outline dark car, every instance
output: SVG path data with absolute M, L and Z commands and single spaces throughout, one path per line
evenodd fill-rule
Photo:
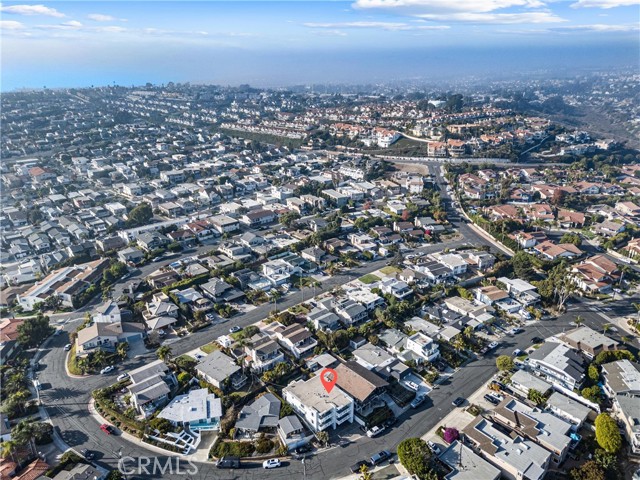
M 544 339 L 540 337 L 533 337 L 531 340 L 533 344 L 537 344 L 545 342 L 544 341 Z
M 363 460 L 361 460 L 356 463 L 350 467 L 350 471 L 353 473 L 360 473 L 361 469 L 362 466 L 366 466 L 369 467 L 370 465 L 369 461 Z
M 295 453 L 298 454 L 302 454 L 310 452 L 313 448 L 312 445 L 308 444 L 305 444 L 295 449 Z
M 466 400 L 462 397 L 457 397 L 452 401 L 452 405 L 455 405 L 453 406 L 458 407 L 462 405 L 465 401 Z
M 82 449 L 80 453 L 85 459 L 90 461 L 91 460 L 95 457 L 95 454 L 90 450 L 86 449 Z
M 240 468 L 240 459 L 237 457 L 221 457 L 216 464 L 216 467 L 222 469 L 222 468 L 229 469 L 236 469 Z
M 500 400 L 496 397 L 492 395 L 488 394 L 486 394 L 485 396 L 484 394 L 484 399 L 488 401 L 490 403 L 494 405 L 498 405 L 500 402 Z

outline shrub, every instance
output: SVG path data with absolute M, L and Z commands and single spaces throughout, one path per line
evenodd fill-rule
M 459 433 L 457 429 L 453 428 L 445 428 L 443 434 L 443 438 L 446 442 L 450 444 L 459 438 Z
M 397 451 L 400 462 L 407 470 L 411 474 L 417 475 L 420 479 L 430 474 L 429 461 L 431 457 L 431 452 L 426 442 L 419 438 L 409 438 L 402 441 L 398 446 Z

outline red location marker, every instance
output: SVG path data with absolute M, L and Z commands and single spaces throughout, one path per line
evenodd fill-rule
M 327 393 L 331 392 L 337 381 L 337 374 L 335 370 L 330 368 L 326 368 L 321 371 L 320 378 L 322 383 Z

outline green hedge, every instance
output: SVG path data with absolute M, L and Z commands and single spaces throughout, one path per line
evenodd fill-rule
M 252 442 L 240 441 L 232 441 L 228 442 L 220 441 L 212 448 L 211 455 L 212 455 L 218 458 L 225 456 L 249 457 L 255 452 L 255 447 Z

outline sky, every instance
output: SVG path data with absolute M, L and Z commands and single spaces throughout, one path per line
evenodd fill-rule
M 555 73 L 638 65 L 640 50 L 640 0 L 392 0 L 312 1 L 110 1 L 4 2 L 0 4 L 1 66 L 1 91 L 23 88 L 72 87 L 178 82 L 272 86 L 319 83 L 378 83 L 410 79 L 457 79 L 475 75 L 506 76 L 540 70 Z

